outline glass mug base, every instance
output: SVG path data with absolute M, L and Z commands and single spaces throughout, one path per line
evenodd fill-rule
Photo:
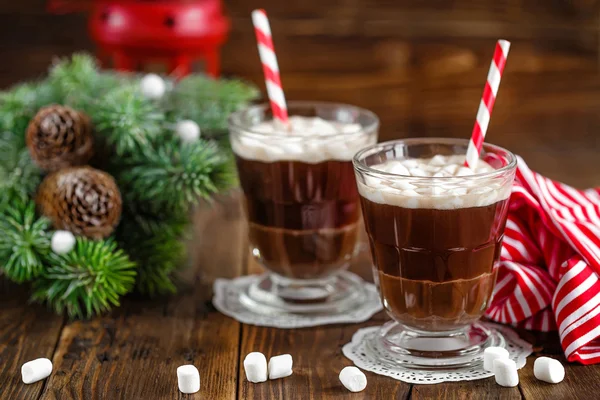
M 367 345 L 367 349 L 375 354 L 381 363 L 394 367 L 400 366 L 404 368 L 424 370 L 450 370 L 471 368 L 482 363 L 483 353 L 486 348 L 494 346 L 506 347 L 506 340 L 499 332 L 489 329 L 477 322 L 459 330 L 447 332 L 424 332 L 411 329 L 394 321 L 390 321 L 382 326 L 380 330 Z
M 361 279 L 353 274 L 341 271 L 324 279 L 304 280 L 288 279 L 272 273 L 265 274 L 262 278 L 251 285 L 241 295 L 240 300 L 243 305 L 252 311 L 261 314 L 283 313 L 309 315 L 332 315 L 342 313 L 355 308 L 367 299 L 367 293 Z

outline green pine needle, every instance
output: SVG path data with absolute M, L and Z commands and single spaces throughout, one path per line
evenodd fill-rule
M 190 119 L 198 123 L 205 137 L 215 137 L 226 133 L 228 128 L 228 118 L 231 113 L 238 110 L 259 97 L 260 93 L 257 88 L 239 80 L 215 80 L 202 75 L 191 75 L 180 81 L 166 102 L 170 110 L 170 116 L 173 121 L 184 119 Z
M 138 274 L 136 282 L 136 291 L 151 296 L 170 294 L 176 291 L 172 278 L 172 274 L 175 270 L 183 265 L 186 257 L 186 248 L 183 240 L 190 219 L 184 219 L 183 215 L 162 219 L 155 217 L 136 215 L 129 215 L 119 226 L 117 232 L 117 238 L 120 244 L 127 249 L 131 257 L 138 264 Z
M 132 290 L 135 282 L 136 272 L 136 266 L 128 257 L 123 250 L 117 249 L 116 243 L 109 241 L 95 241 L 83 238 L 78 238 L 75 248 L 69 253 L 62 255 L 51 253 L 46 257 L 48 265 L 42 276 L 34 282 L 33 300 L 47 303 L 58 313 L 66 312 L 71 318 L 87 318 L 107 312 L 114 306 L 119 306 L 121 297 Z
M 19 199 L 13 199 L 5 208 L 0 216 L 0 264 L 6 276 L 12 280 L 19 283 L 32 280 L 40 275 L 44 270 L 43 259 L 49 253 L 50 237 L 48 230 L 50 223 L 46 218 L 36 218 L 34 201 L 23 202 Z
M 235 175 L 230 157 L 220 150 L 215 143 L 202 140 L 193 143 L 181 145 L 175 142 L 171 142 L 158 149 L 148 152 L 142 156 L 131 158 L 132 168 L 124 168 L 116 180 L 133 195 L 129 201 L 152 204 L 154 210 L 175 209 L 187 209 L 201 198 L 209 199 L 211 195 L 230 186 L 235 180 Z
M 0 210 L 3 210 L 9 201 L 16 197 L 25 202 L 35 191 L 41 180 L 41 172 L 37 166 L 32 162 L 28 149 L 20 147 L 19 140 L 14 137 L 11 133 L 6 132 L 0 135 Z
M 118 87 L 108 92 L 100 102 L 95 103 L 93 111 L 91 115 L 97 130 L 101 134 L 107 139 L 108 143 L 115 146 L 116 152 L 119 156 L 129 153 L 138 153 L 147 151 L 163 131 L 164 116 L 157 104 L 143 97 L 139 92 L 137 84 L 122 87 Z

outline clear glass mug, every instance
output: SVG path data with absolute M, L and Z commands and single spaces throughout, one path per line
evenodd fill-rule
M 315 134 L 273 133 L 258 128 L 262 122 L 272 121 L 272 114 L 267 104 L 253 106 L 232 114 L 229 121 L 230 139 L 236 160 L 240 183 L 244 193 L 246 214 L 249 222 L 249 239 L 252 256 L 269 272 L 255 285 L 251 286 L 241 299 L 246 306 L 260 312 L 331 313 L 349 309 L 364 298 L 360 283 L 353 275 L 339 273 L 348 267 L 357 250 L 359 231 L 362 227 L 360 219 L 360 203 L 351 159 L 360 148 L 376 143 L 379 121 L 373 113 L 357 107 L 341 104 L 317 102 L 288 102 L 289 116 L 316 117 L 328 122 L 322 124 L 324 131 Z M 336 125 L 338 129 L 331 131 L 327 124 Z
M 399 175 L 370 168 L 387 160 L 426 159 L 438 155 L 465 155 L 469 141 L 460 139 L 416 138 L 381 143 L 362 150 L 354 157 L 354 165 L 374 267 L 374 275 L 384 307 L 393 321 L 384 325 L 373 347 L 382 354 L 387 354 L 393 362 L 407 362 L 420 368 L 467 366 L 479 360 L 485 347 L 504 344 L 502 338 L 477 322 L 489 305 L 496 278 L 495 265 L 499 258 L 508 208 L 508 202 L 516 168 L 516 157 L 505 149 L 484 143 L 482 157 L 493 167 L 491 171 L 468 176 L 422 177 Z

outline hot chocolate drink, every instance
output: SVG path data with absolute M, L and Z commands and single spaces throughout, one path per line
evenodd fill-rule
M 494 265 L 499 258 L 511 186 L 484 177 L 478 180 L 477 175 L 493 171 L 491 166 L 480 160 L 475 170 L 463 167 L 464 156 L 437 156 L 427 159 L 390 160 L 370 167 L 383 173 L 377 177 L 367 177 L 365 182 L 359 182 L 363 212 L 383 303 L 389 314 L 398 322 L 413 329 L 428 331 L 449 331 L 459 329 L 479 319 L 489 304 L 496 277 Z
M 253 254 L 263 266 L 281 276 L 296 279 L 320 279 L 348 265 L 356 247 L 360 213 L 359 198 L 351 159 L 357 150 L 376 141 L 375 133 L 366 134 L 358 124 L 330 122 L 317 117 L 291 117 L 289 127 L 283 127 L 272 121 L 264 122 L 253 127 L 245 134 L 230 137 L 235 156 L 241 185 L 245 194 L 245 202 L 249 225 L 249 238 Z

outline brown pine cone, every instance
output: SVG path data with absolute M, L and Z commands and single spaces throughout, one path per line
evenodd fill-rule
M 41 168 L 47 171 L 52 171 L 71 166 L 85 165 L 93 155 L 93 133 L 91 121 L 87 115 L 69 107 L 60 105 L 50 105 L 40 109 L 30 122 L 26 134 L 26 142 L 33 160 Z
M 122 207 L 122 200 L 118 187 L 110 174 L 85 166 L 66 168 L 48 175 L 41 184 L 38 190 L 36 201 L 40 213 L 50 219 L 55 229 L 62 229 L 70 231 L 75 234 L 83 235 L 90 238 L 97 239 L 108 237 L 119 223 Z

